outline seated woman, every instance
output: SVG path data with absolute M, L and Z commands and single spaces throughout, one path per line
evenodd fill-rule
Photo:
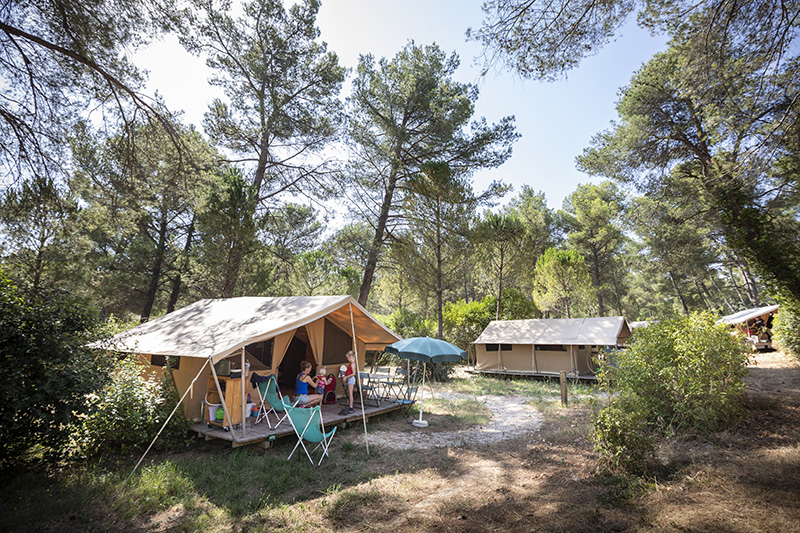
M 300 406 L 311 407 L 321 403 L 323 396 L 319 394 L 309 394 L 308 388 L 310 384 L 313 390 L 316 388 L 317 380 L 310 377 L 309 373 L 312 364 L 304 360 L 300 365 L 301 371 L 296 378 L 295 393 L 294 401 Z

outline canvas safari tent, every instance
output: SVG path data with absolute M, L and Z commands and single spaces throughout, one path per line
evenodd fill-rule
M 771 305 L 762 307 L 744 310 L 721 318 L 717 323 L 726 323 L 742 332 L 754 346 L 757 349 L 771 349 L 771 332 L 773 317 L 778 311 L 779 305 Z
M 492 321 L 473 343 L 476 349 L 476 372 L 492 374 L 558 375 L 562 370 L 574 377 L 593 377 L 596 369 L 595 360 L 603 350 L 615 349 L 625 344 L 632 334 L 624 317 L 598 317 L 600 318 L 542 319 Z
M 244 390 L 232 405 L 226 405 L 226 414 L 233 423 L 245 416 L 246 394 L 256 395 L 247 380 L 254 372 L 261 376 L 276 375 L 284 393 L 293 388 L 300 362 L 308 360 L 314 368 L 323 364 L 329 373 L 337 373 L 338 367 L 346 361 L 345 355 L 348 350 L 356 350 L 359 367 L 364 368 L 365 350 L 380 350 L 400 338 L 374 318 L 350 296 L 312 296 L 308 297 L 246 297 L 202 300 L 116 335 L 103 348 L 137 355 L 154 367 L 164 366 L 167 357 L 173 357 L 173 377 L 179 393 L 184 397 L 184 414 L 189 418 L 203 417 L 203 401 L 209 391 L 219 393 L 215 398 L 225 400 L 225 391 L 218 386 L 221 379 L 211 365 L 227 359 L 233 369 L 249 368 L 249 376 L 245 378 Z M 241 409 L 242 417 L 232 410 Z

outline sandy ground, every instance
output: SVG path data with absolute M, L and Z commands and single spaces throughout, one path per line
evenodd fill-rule
M 429 431 L 428 428 L 416 428 L 409 426 L 409 432 L 387 431 L 370 432 L 368 436 L 370 445 L 395 449 L 425 449 L 495 443 L 509 439 L 523 437 L 540 430 L 543 422 L 541 413 L 526 403 L 527 398 L 519 396 L 482 396 L 474 397 L 457 393 L 443 393 L 438 397 L 450 401 L 465 399 L 476 399 L 486 405 L 491 414 L 491 419 L 488 425 L 468 428 L 463 430 L 440 432 Z M 363 435 L 358 438 L 358 443 L 363 443 L 364 439 Z

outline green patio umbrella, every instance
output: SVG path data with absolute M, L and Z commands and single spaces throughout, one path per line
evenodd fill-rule
M 419 419 L 412 422 L 415 427 L 426 427 L 428 423 L 422 420 L 422 404 L 424 396 L 425 363 L 454 362 L 466 357 L 466 352 L 451 343 L 441 340 L 428 337 L 415 337 L 402 340 L 386 346 L 385 351 L 396 355 L 401 358 L 419 361 L 423 362 L 422 396 L 420 402 L 420 408 Z

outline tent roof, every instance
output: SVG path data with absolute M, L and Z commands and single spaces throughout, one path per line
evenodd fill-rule
M 539 319 L 496 321 L 492 321 L 473 344 L 499 343 L 516 344 L 560 344 L 573 345 L 578 344 L 601 345 L 615 345 L 624 342 L 630 335 L 630 331 L 624 317 L 601 317 L 599 318 L 552 319 Z
M 771 305 L 773 306 L 768 306 L 744 310 L 733 314 L 722 317 L 718 322 L 719 323 L 737 324 L 744 323 L 752 319 L 754 319 L 760 316 L 764 316 L 777 311 L 779 307 L 778 305 Z
M 94 346 L 122 352 L 205 358 L 212 357 L 216 361 L 251 343 L 265 340 L 325 317 L 346 332 L 350 332 L 350 305 L 352 309 L 356 337 L 367 344 L 368 348 L 380 348 L 401 339 L 373 317 L 350 296 L 309 296 L 305 297 L 247 297 L 201 300 L 161 317 L 115 335 L 110 342 Z

